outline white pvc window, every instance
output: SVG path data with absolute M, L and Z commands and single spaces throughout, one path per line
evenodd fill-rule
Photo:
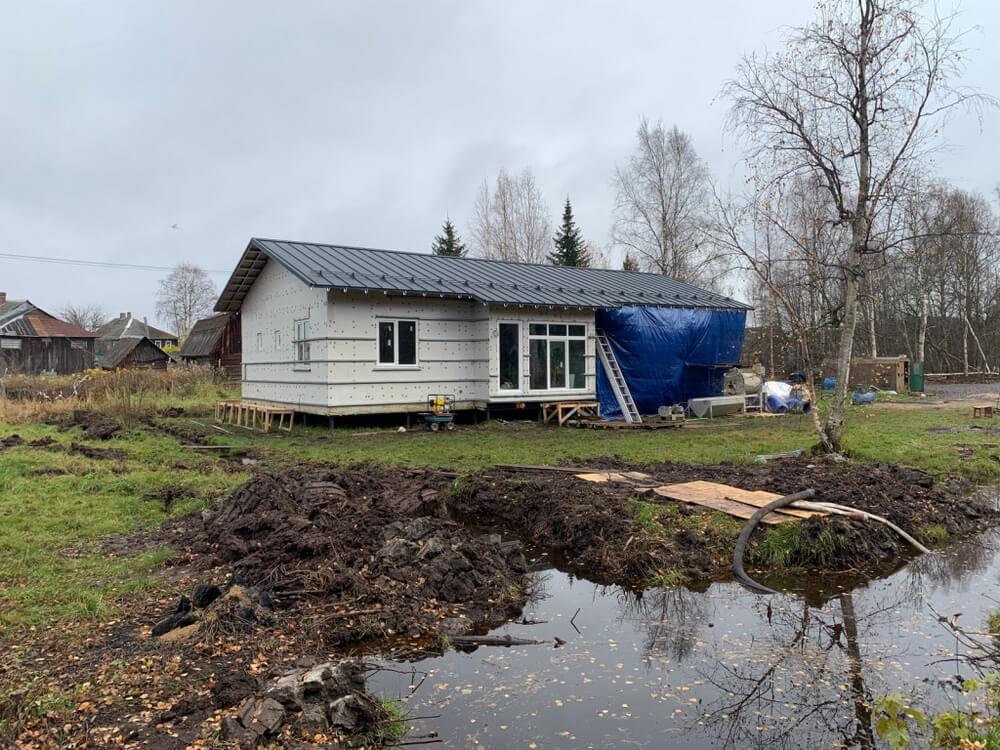
M 586 388 L 586 326 L 582 324 L 562 324 L 530 323 L 529 328 L 529 380 L 531 390 L 581 390 Z
M 295 366 L 299 369 L 309 369 L 309 364 L 311 353 L 309 337 L 309 319 L 303 319 L 294 321 L 294 337 L 293 341 L 295 350 Z
M 417 362 L 417 320 L 379 320 L 377 326 L 377 362 L 379 366 L 415 366 Z

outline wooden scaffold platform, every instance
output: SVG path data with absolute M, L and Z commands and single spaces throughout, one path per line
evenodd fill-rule
M 290 409 L 263 405 L 240 401 L 218 401 L 215 405 L 215 421 L 220 423 L 238 426 L 267 433 L 274 427 L 279 431 L 291 432 L 294 421 L 295 410 Z

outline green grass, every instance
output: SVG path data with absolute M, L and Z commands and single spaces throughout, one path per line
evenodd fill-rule
M 995 609 L 988 615 L 987 623 L 990 633 L 995 636 L 1000 636 L 1000 609 Z
M 934 524 L 925 526 L 917 530 L 917 536 L 932 545 L 939 545 L 944 543 L 948 539 L 949 535 L 947 528 L 944 524 Z
M 460 470 L 474 470 L 501 463 L 553 463 L 584 464 L 595 458 L 618 457 L 631 463 L 644 464 L 668 461 L 695 463 L 750 462 L 759 454 L 813 447 L 817 442 L 809 417 L 791 416 L 783 418 L 757 419 L 734 418 L 703 422 L 678 430 L 603 431 L 560 428 L 528 424 L 461 425 L 454 433 L 432 433 L 417 429 L 401 434 L 393 428 L 344 428 L 330 432 L 327 428 L 295 426 L 292 435 L 263 435 L 234 429 L 232 435 L 215 435 L 215 442 L 263 449 L 276 466 L 304 461 L 371 462 L 386 465 L 444 467 Z M 959 428 L 974 425 L 969 409 L 877 407 L 851 407 L 845 439 L 845 452 L 859 460 L 898 462 L 940 475 L 959 474 L 980 482 L 1000 479 L 1000 437 L 971 432 L 934 432 L 932 428 Z M 971 447 L 972 455 L 963 458 L 962 446 Z
M 822 567 L 838 559 L 845 551 L 844 545 L 849 543 L 847 536 L 835 533 L 839 524 L 835 522 L 815 535 L 805 536 L 801 523 L 785 523 L 771 526 L 766 529 L 762 540 L 748 549 L 747 557 L 750 561 L 773 568 L 790 568 L 806 563 L 815 566 Z
M 223 471 L 216 458 L 183 447 L 178 439 L 143 428 L 125 432 L 100 445 L 125 451 L 125 461 L 94 460 L 57 451 L 20 447 L 0 452 L 0 636 L 25 627 L 111 615 L 125 598 L 156 585 L 155 568 L 169 556 L 169 550 L 154 550 L 132 557 L 108 557 L 93 547 L 99 538 L 152 527 L 168 517 L 162 503 L 150 498 L 168 488 L 183 488 L 189 495 L 171 506 L 169 516 L 201 507 L 245 481 L 249 474 Z M 210 441 L 253 449 L 266 467 L 276 469 L 306 461 L 350 463 L 369 461 L 377 464 L 475 470 L 499 463 L 578 464 L 612 456 L 636 464 L 664 462 L 749 462 L 758 454 L 812 447 L 816 441 L 807 417 L 765 419 L 722 419 L 679 430 L 613 432 L 545 427 L 535 424 L 462 426 L 455 433 L 397 432 L 393 429 L 328 429 L 297 426 L 291 435 L 264 435 L 232 428 L 230 435 L 208 431 Z M 974 424 L 967 409 L 885 407 L 851 408 L 845 443 L 850 454 L 860 460 L 896 462 L 943 474 L 959 474 L 983 483 L 1000 479 L 999 437 L 966 431 L 930 431 L 934 428 L 963 428 Z M 638 501 L 633 507 L 640 525 L 653 532 L 688 527 L 707 532 L 717 542 L 737 534 L 740 522 L 718 513 L 681 513 L 677 508 Z M 780 565 L 794 564 L 803 542 L 783 527 L 769 531 L 758 553 L 758 560 Z M 78 429 L 65 432 L 41 424 L 0 425 L 0 439 L 17 432 L 27 441 L 50 436 L 64 446 L 83 437 Z M 207 410 L 205 393 L 188 405 L 200 414 Z M 179 427 L 193 427 L 188 416 L 175 419 Z M 922 532 L 932 542 L 940 533 L 931 527 Z M 820 540 L 835 551 L 836 539 Z M 810 540 L 811 559 L 815 559 L 815 540 Z
M 94 545 L 100 538 L 153 527 L 167 517 L 162 503 L 148 498 L 170 487 L 184 487 L 192 495 L 174 504 L 171 516 L 204 506 L 213 498 L 245 480 L 246 476 L 219 471 L 213 460 L 182 449 L 177 440 L 135 431 L 100 444 L 126 451 L 126 461 L 94 460 L 58 451 L 20 447 L 0 452 L 0 635 L 25 627 L 42 627 L 54 621 L 72 621 L 108 617 L 122 599 L 157 585 L 153 570 L 171 556 L 168 549 L 153 549 L 134 556 L 117 557 L 101 553 Z M 0 437 L 16 432 L 27 440 L 51 436 L 64 446 L 82 437 L 77 430 L 64 433 L 42 425 L 0 426 Z M 176 464 L 190 466 L 192 471 L 178 471 Z
M 387 717 L 371 732 L 370 741 L 375 747 L 385 747 L 395 745 L 404 739 L 407 733 L 406 719 L 407 715 L 404 705 L 398 700 L 387 697 L 382 697 L 380 703 Z

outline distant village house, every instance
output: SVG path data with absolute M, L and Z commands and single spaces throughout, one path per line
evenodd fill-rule
M 50 374 L 62 375 L 80 372 L 94 366 L 96 333 L 83 330 L 46 312 L 27 300 L 8 300 L 6 292 L 0 292 L 0 374 L 25 374 L 29 375 Z

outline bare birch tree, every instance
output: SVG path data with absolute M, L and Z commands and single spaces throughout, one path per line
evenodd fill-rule
M 91 332 L 95 331 L 107 321 L 107 315 L 101 306 L 96 304 L 67 304 L 60 312 L 62 319 L 78 327 Z
M 544 263 L 550 250 L 551 232 L 548 208 L 530 170 L 526 169 L 516 176 L 501 168 L 492 189 L 488 181 L 484 181 L 475 200 L 471 232 L 475 254 L 481 257 L 509 261 Z
M 939 130 L 948 113 L 961 104 L 977 108 L 993 101 L 953 83 L 963 66 L 962 32 L 954 28 L 955 17 L 922 16 L 917 0 L 833 0 L 819 5 L 816 21 L 788 32 L 782 52 L 746 56 L 723 91 L 732 102 L 731 124 L 742 132 L 750 148 L 748 159 L 758 189 L 802 174 L 820 180 L 830 197 L 828 221 L 848 228 L 843 257 L 843 318 L 836 360 L 838 375 L 833 404 L 823 428 L 823 445 L 830 451 L 841 447 L 860 292 L 864 280 L 865 256 L 885 251 L 876 234 L 877 218 L 885 203 L 893 199 L 901 177 L 912 172 L 937 144 Z
M 645 269 L 687 282 L 711 286 L 712 276 L 706 272 L 704 247 L 701 243 L 703 226 L 709 201 L 710 178 L 707 166 L 697 154 L 689 136 L 675 126 L 667 130 L 661 121 L 652 124 L 643 117 L 638 128 L 636 150 L 626 165 L 617 167 L 614 176 L 616 195 L 612 240 L 627 256 L 636 257 Z
M 160 281 L 157 299 L 157 310 L 160 318 L 170 322 L 180 339 L 184 339 L 197 320 L 210 314 L 217 297 L 215 285 L 205 271 L 196 265 L 188 263 L 181 263 L 165 278 Z

